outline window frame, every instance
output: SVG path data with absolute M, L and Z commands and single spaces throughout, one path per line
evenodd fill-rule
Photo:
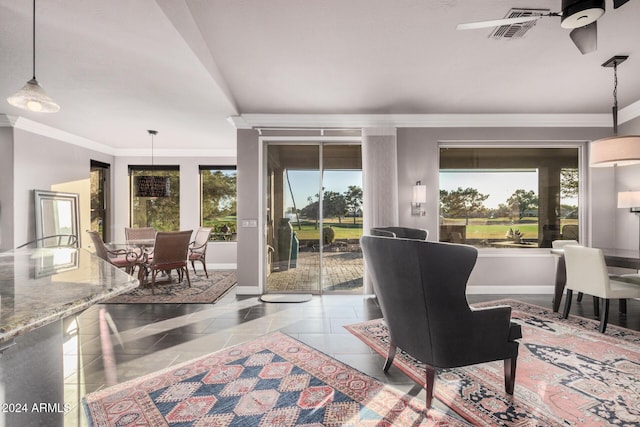
M 481 149 L 487 148 L 498 149 L 542 148 L 549 149 L 577 149 L 578 175 L 579 188 L 578 193 L 578 221 L 580 244 L 590 245 L 590 234 L 587 228 L 589 211 L 586 206 L 590 203 L 587 199 L 589 181 L 588 161 L 587 157 L 589 141 L 581 140 L 551 140 L 549 141 L 439 141 L 437 146 L 438 184 L 438 194 L 440 190 L 440 171 L 441 159 L 440 153 L 443 148 L 458 148 Z M 531 248 L 524 251 L 518 248 L 507 248 L 479 247 L 475 246 L 481 253 L 518 254 L 518 255 L 548 253 L 550 248 L 542 247 Z M 441 211 L 440 206 L 440 196 L 438 196 L 437 210 L 438 214 L 437 241 L 441 239 L 440 220 Z
M 154 171 L 161 172 L 178 172 L 178 183 L 180 185 L 181 175 L 181 170 L 180 165 L 169 164 L 165 165 L 145 165 L 136 164 L 134 165 L 128 165 L 127 171 L 128 175 L 129 197 L 129 217 L 128 222 L 130 227 L 134 227 L 134 211 L 133 202 L 135 197 L 133 190 L 133 180 L 134 172 Z M 178 227 L 175 231 L 179 231 L 180 229 L 179 219 L 180 215 L 180 200 L 181 198 L 178 185 Z
M 235 171 L 236 185 L 235 197 L 236 209 L 236 216 L 235 225 L 229 236 L 224 236 L 221 238 L 213 228 L 209 242 L 226 243 L 236 241 L 235 236 L 237 236 L 238 225 L 237 210 L 237 204 L 238 200 L 237 193 L 237 165 L 217 165 L 205 164 L 198 166 L 199 194 L 199 221 L 200 227 L 204 227 L 203 209 L 204 205 L 203 188 L 204 183 L 202 171 Z

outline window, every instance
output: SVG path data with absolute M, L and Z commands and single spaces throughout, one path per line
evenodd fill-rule
M 579 147 L 561 148 L 506 148 L 473 148 L 441 147 L 440 155 L 440 241 L 461 242 L 480 247 L 511 248 L 527 248 L 550 247 L 553 240 L 560 239 L 579 240 Z
M 90 165 L 90 184 L 91 190 L 90 194 L 91 212 L 91 231 L 97 231 L 104 241 L 109 241 L 109 195 L 108 195 L 110 171 L 110 165 L 102 162 L 91 160 Z
M 179 166 L 154 166 L 146 165 L 144 166 L 129 166 L 131 211 L 130 216 L 131 227 L 153 227 L 158 231 L 180 231 L 180 189 Z
M 237 220 L 236 214 L 237 210 L 237 179 L 236 166 L 200 166 L 200 183 L 201 217 L 200 222 L 203 227 L 212 227 L 211 241 L 225 241 L 236 240 Z

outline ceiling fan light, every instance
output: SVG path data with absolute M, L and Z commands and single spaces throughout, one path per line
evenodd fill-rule
M 26 83 L 17 93 L 7 98 L 8 103 L 19 108 L 35 112 L 53 113 L 59 111 L 60 107 L 53 99 L 48 96 L 44 90 L 39 84 L 37 80 L 33 78 Z
M 567 29 L 572 29 L 582 27 L 591 24 L 601 17 L 605 12 L 605 4 L 604 0 L 562 0 L 562 8 L 561 27 Z

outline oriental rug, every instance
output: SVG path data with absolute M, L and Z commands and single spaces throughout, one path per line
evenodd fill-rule
M 520 341 L 514 396 L 510 396 L 504 392 L 503 362 L 499 361 L 452 369 L 439 370 L 436 379 L 434 396 L 476 426 L 640 426 L 640 332 L 609 325 L 604 335 L 598 332 L 599 322 L 575 316 L 565 319 L 548 309 L 512 300 L 502 300 L 489 303 L 476 304 L 475 307 L 506 305 L 512 306 L 512 319 L 522 326 L 523 337 Z M 389 346 L 388 330 L 382 318 L 345 327 L 379 354 L 386 357 Z M 394 361 L 394 366 L 420 384 L 425 377 L 424 365 L 399 350 Z
M 331 426 L 468 426 L 465 422 L 433 409 L 427 412 L 420 400 L 402 393 L 282 333 L 277 332 L 131 381 L 89 394 L 82 399 L 90 426 L 230 426 L 303 426 L 308 427 Z
M 214 303 L 228 293 L 237 284 L 236 271 L 214 271 L 209 273 L 208 279 L 203 275 L 190 274 L 191 284 L 190 288 L 186 280 L 177 281 L 177 274 L 173 274 L 174 278 L 168 283 L 164 283 L 156 284 L 153 295 L 150 287 L 139 287 L 130 292 L 119 295 L 104 302 L 105 303 L 171 303 L 175 304 L 192 303 Z

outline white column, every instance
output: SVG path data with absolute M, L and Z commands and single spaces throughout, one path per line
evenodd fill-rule
M 369 234 L 370 228 L 380 226 L 395 226 L 399 224 L 397 156 L 396 128 L 363 128 L 362 133 L 363 180 L 363 209 L 364 213 L 363 226 L 363 234 Z M 373 294 L 372 285 L 365 271 L 364 280 L 364 294 Z

